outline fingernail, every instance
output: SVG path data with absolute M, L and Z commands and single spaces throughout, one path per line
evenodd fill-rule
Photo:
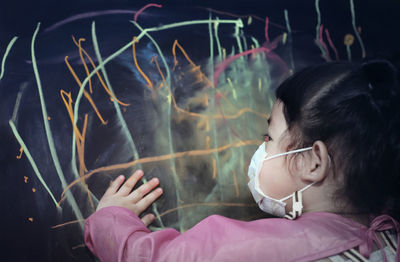
M 124 175 L 121 175 L 117 178 L 121 180 L 124 179 Z
M 163 192 L 162 188 L 157 188 L 157 192 L 162 193 Z
M 140 176 L 144 174 L 143 170 L 137 170 L 137 171 Z
M 158 180 L 160 179 L 156 178 L 151 179 L 154 181 L 152 182 L 158 183 L 160 181 Z

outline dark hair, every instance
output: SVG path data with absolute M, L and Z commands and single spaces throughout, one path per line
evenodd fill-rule
M 276 98 L 282 101 L 284 105 L 284 114 L 292 140 L 288 147 L 307 147 L 312 145 L 314 141 L 319 140 L 325 143 L 332 160 L 335 173 L 339 171 L 344 174 L 344 186 L 336 191 L 336 196 L 346 196 L 349 203 L 362 212 L 373 214 L 387 213 L 398 219 L 400 218 L 400 97 L 398 81 L 398 73 L 395 67 L 387 60 L 372 60 L 364 63 L 330 62 L 305 68 L 285 80 L 276 90 Z

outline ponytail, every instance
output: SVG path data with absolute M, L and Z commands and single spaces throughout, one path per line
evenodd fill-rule
M 325 143 L 332 158 L 332 162 L 335 174 L 343 174 L 344 185 L 337 189 L 336 197 L 345 199 L 360 212 L 375 215 L 386 213 L 400 220 L 400 103 L 399 74 L 396 68 L 387 60 L 372 60 L 362 64 L 345 62 L 331 62 L 306 68 L 296 73 L 282 83 L 276 91 L 276 97 L 284 103 L 284 113 L 289 132 L 296 134 L 293 143 L 295 147 L 308 147 L 315 141 L 320 140 Z
M 375 60 L 362 64 L 361 69 L 365 76 L 368 82 L 371 96 L 371 103 L 373 104 L 383 120 L 384 125 L 383 129 L 386 135 L 385 140 L 382 146 L 384 150 L 380 166 L 383 173 L 382 176 L 386 181 L 387 188 L 384 190 L 387 201 L 386 211 L 390 213 L 398 219 L 400 219 L 400 97 L 399 72 L 391 63 L 386 60 Z

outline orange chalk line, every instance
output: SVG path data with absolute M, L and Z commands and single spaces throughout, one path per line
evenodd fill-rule
M 73 128 L 75 133 L 77 149 L 78 156 L 79 162 L 79 175 L 81 178 L 84 174 L 84 173 L 88 171 L 84 161 L 85 143 L 85 138 L 87 127 L 88 114 L 85 114 L 84 122 L 83 127 L 82 133 L 80 132 L 78 128 L 74 123 L 74 115 L 72 106 L 72 102 L 71 93 L 67 93 L 63 90 L 61 88 L 60 93 L 66 107 L 72 123 Z M 91 193 L 84 179 L 83 180 L 82 182 L 87 192 L 88 196 L 89 202 L 93 210 L 95 210 L 95 208 L 92 197 Z M 68 103 L 66 100 L 64 95 L 68 96 Z
M 77 143 L 77 149 L 79 157 L 80 167 L 79 174 L 81 178 L 87 170 L 84 161 L 84 154 L 85 136 L 87 124 L 87 114 L 85 114 L 85 120 L 82 135 L 79 143 Z M 85 70 L 87 76 L 88 78 L 90 74 L 85 58 L 84 60 L 83 53 L 87 57 L 91 64 L 94 69 L 97 69 L 91 57 L 82 46 L 81 42 L 86 41 L 84 38 L 80 38 L 77 42 L 74 36 L 71 36 L 75 44 L 79 49 L 79 54 Z M 96 70 L 96 74 L 99 80 L 103 87 L 110 97 L 111 101 L 114 99 L 120 104 L 124 106 L 128 106 L 130 104 L 125 104 L 120 101 L 113 95 L 104 82 L 99 72 Z M 90 205 L 94 211 L 95 208 L 90 190 L 83 179 L 83 185 L 87 192 Z M 94 108 L 99 117 L 103 124 L 106 124 L 102 118 L 100 113 L 98 111 L 93 102 Z M 91 78 L 89 78 L 89 85 L 90 93 L 93 93 Z M 92 101 L 88 93 L 84 89 L 84 94 L 86 98 L 90 101 Z M 81 85 L 80 80 L 78 83 L 80 87 Z M 71 110 L 72 112 L 72 105 Z M 77 79 L 77 77 L 74 78 Z
M 82 51 L 90 62 L 94 70 L 96 70 L 96 73 L 97 76 L 101 84 L 110 97 L 111 100 L 114 99 L 121 105 L 124 106 L 128 106 L 131 104 L 124 103 L 117 99 L 112 93 L 110 89 L 109 89 L 104 81 L 101 76 L 95 64 L 92 58 L 80 44 L 81 43 L 77 43 L 74 37 L 72 35 L 74 42 L 81 51 L 82 49 Z M 84 60 L 82 55 L 80 51 L 80 53 L 81 59 L 85 66 L 86 66 L 86 61 Z M 87 76 L 89 76 L 88 70 L 87 72 L 86 70 Z M 83 39 L 85 42 L 85 39 L 83 38 L 79 39 L 79 40 Z M 89 84 L 90 82 L 90 77 L 89 79 Z
M 78 156 L 79 162 L 79 174 L 81 178 L 87 170 L 84 159 L 84 152 L 85 138 L 87 127 L 87 122 L 88 116 L 89 115 L 85 114 L 84 124 L 82 134 L 80 132 L 76 125 L 74 123 L 74 116 L 73 112 L 72 103 L 71 93 L 67 93 L 63 90 L 61 88 L 60 93 L 66 107 L 72 123 L 73 128 L 75 133 Z M 95 209 L 91 194 L 87 184 L 86 183 L 84 179 L 82 182 L 87 192 L 88 196 L 89 202 L 93 210 Z M 66 100 L 64 95 L 68 96 L 68 103 Z
M 224 115 L 226 116 L 215 114 L 217 115 L 209 115 L 190 112 L 184 109 L 180 108 L 177 104 L 174 96 L 171 90 L 168 86 L 165 79 L 164 75 L 162 73 L 157 61 L 157 57 L 156 56 L 151 59 L 156 62 L 156 66 L 164 82 L 167 87 L 172 99 L 173 105 L 175 109 L 179 112 L 187 114 L 194 117 L 201 117 L 219 119 L 225 118 L 226 119 L 233 119 L 237 118 L 246 112 L 254 113 L 254 114 L 263 118 L 268 118 L 267 114 L 260 113 L 253 110 L 249 108 L 244 108 L 234 115 Z M 173 46 L 172 52 L 174 56 L 174 69 L 177 64 L 178 63 L 176 57 L 176 46 L 178 46 L 188 61 L 193 67 L 197 67 L 195 63 L 189 57 L 186 52 L 181 45 L 180 46 L 176 39 Z M 223 98 L 229 102 L 223 94 L 222 96 Z M 204 75 L 200 70 L 198 71 L 200 71 L 202 75 Z M 231 103 L 229 104 L 233 107 L 234 107 Z M 207 77 L 203 76 L 208 80 L 209 81 Z
M 64 223 L 56 225 L 51 227 L 51 229 L 53 229 L 61 227 L 68 225 L 77 223 L 86 221 L 84 220 L 74 220 L 72 221 L 71 221 Z
M 170 213 L 173 212 L 178 211 L 176 210 L 187 208 L 199 206 L 231 206 L 240 207 L 251 206 L 255 206 L 256 204 L 237 203 L 223 202 L 211 202 L 209 203 L 194 203 L 182 205 L 178 207 L 167 210 L 160 214 L 160 218 L 161 217 Z
M 17 156 L 16 157 L 17 159 L 21 159 L 23 152 L 23 147 L 21 146 L 19 150 L 20 152 L 21 153 Z
M 237 110 L 235 106 L 228 100 L 230 99 L 227 99 L 225 95 L 217 90 L 217 91 L 216 93 L 221 96 L 224 100 L 225 102 L 226 100 L 227 104 L 236 110 Z
M 89 76 L 90 74 L 88 67 L 82 53 L 82 47 L 81 42 L 86 40 L 83 38 L 78 39 L 79 43 L 76 43 L 76 40 L 74 36 L 72 34 L 72 38 L 75 44 L 78 46 L 79 50 L 79 54 L 82 62 L 85 69 L 86 75 Z M 92 95 L 93 92 L 91 80 L 91 76 L 88 80 L 89 84 L 89 90 Z
M 84 158 L 84 139 L 77 128 L 77 126 L 74 132 L 78 131 L 79 137 L 77 134 L 77 145 L 80 163 L 84 163 L 83 156 Z M 78 46 L 80 53 L 81 59 L 85 67 L 86 73 L 89 74 L 89 72 L 82 54 L 83 51 L 91 62 L 94 69 L 97 69 L 93 61 L 87 53 L 81 46 L 81 41 L 85 41 L 85 39 L 80 39 L 78 44 L 73 36 L 74 43 Z M 149 84 L 149 88 L 154 89 L 152 84 L 148 77 L 144 73 L 140 68 L 137 62 L 135 48 L 136 37 L 134 37 L 133 46 L 133 54 L 135 63 L 139 71 Z M 177 64 L 176 55 L 176 46 L 178 46 L 186 58 L 192 66 L 196 67 L 183 48 L 176 40 L 173 47 L 174 58 Z M 189 114 L 193 116 L 207 117 L 207 123 L 208 121 L 208 116 L 189 112 L 178 107 L 175 99 L 169 87 L 168 88 L 170 93 L 173 100 L 174 106 L 178 111 L 184 112 Z M 224 117 L 229 119 L 232 118 L 236 118 L 246 112 L 254 111 L 245 107 L 236 114 L 232 116 L 226 116 Z M 84 90 L 85 97 L 87 98 L 92 105 L 101 120 L 102 120 L 101 116 L 89 94 Z M 68 62 L 67 57 L 66 58 L 66 63 L 68 67 L 73 75 L 79 86 L 81 86 L 81 82 L 72 68 Z M 81 169 L 80 172 L 80 176 L 83 177 L 83 182 L 88 192 L 90 202 L 93 209 L 94 207 L 88 188 L 84 180 Z M 156 56 L 154 60 L 161 76 L 166 85 L 165 77 L 162 73 L 157 61 Z M 97 71 L 97 74 L 104 87 L 109 94 L 112 95 L 100 76 Z M 266 114 L 255 112 L 257 114 L 265 118 L 267 118 Z M 214 115 L 211 117 L 218 118 L 222 118 L 225 116 L 220 115 Z M 71 103 L 71 113 L 72 111 L 72 101 Z M 64 103 L 66 101 L 63 96 Z M 204 75 L 200 70 L 199 70 L 203 76 Z M 72 121 L 73 119 L 73 113 L 72 115 Z M 214 174 L 214 178 L 217 176 Z M 85 171 L 87 172 L 86 166 Z M 222 97 L 226 99 L 223 95 Z M 115 98 L 117 101 L 119 100 Z
M 194 117 L 206 118 L 206 128 L 208 131 L 209 125 L 209 119 L 210 117 L 216 119 L 221 119 L 225 117 L 225 119 L 235 119 L 242 115 L 243 113 L 248 112 L 253 113 L 256 115 L 266 119 L 269 118 L 267 114 L 260 113 L 249 108 L 244 108 L 242 109 L 234 115 L 212 115 L 202 114 L 190 112 L 184 109 L 180 108 L 177 104 L 174 96 L 171 90 L 167 84 L 164 76 L 158 64 L 157 60 L 157 56 L 154 56 L 151 61 L 154 61 L 159 72 L 171 96 L 171 99 L 173 103 L 173 107 L 179 112 L 187 114 Z M 177 46 L 181 49 L 184 54 L 186 58 L 192 66 L 196 66 L 192 60 L 189 57 L 185 51 L 182 46 L 179 45 L 177 41 L 175 41 L 174 44 L 172 51 L 174 56 L 174 61 L 175 65 L 177 64 L 176 53 L 176 46 Z M 223 94 L 222 98 L 226 100 L 233 108 L 235 108 Z M 207 106 L 208 104 L 208 98 L 207 100 Z
M 85 171 L 86 173 L 87 171 L 84 159 L 85 145 L 85 137 L 87 128 L 87 124 L 88 114 L 85 114 L 84 124 L 82 134 L 81 149 L 81 153 L 79 157 L 79 162 L 84 164 L 80 164 L 80 176 L 83 176 Z M 90 205 L 91 206 L 93 211 L 95 210 L 95 208 L 92 197 L 91 192 L 88 187 L 87 183 L 84 183 L 84 185 L 86 189 L 87 192 Z
M 176 47 L 178 47 L 181 51 L 185 57 L 188 62 L 193 66 L 193 71 L 198 71 L 200 74 L 200 80 L 206 80 L 206 81 L 208 84 L 207 88 L 208 87 L 213 87 L 213 84 L 200 69 L 200 66 L 197 66 L 190 58 L 184 49 L 178 42 L 179 41 L 175 40 L 172 48 L 172 52 L 174 57 L 174 66 L 172 70 L 174 71 L 178 63 L 176 56 Z
M 176 56 L 176 47 L 178 47 L 181 51 L 189 63 L 194 67 L 196 67 L 196 65 L 190 58 L 187 53 L 184 49 L 178 42 L 178 40 L 175 40 L 173 44 L 172 51 L 174 58 L 174 66 L 173 71 L 178 64 L 178 62 Z
M 102 117 L 90 95 L 85 89 L 84 91 L 83 91 L 86 98 L 90 103 L 95 111 L 100 120 L 104 125 L 108 123 L 102 118 Z M 74 70 L 71 66 L 68 61 L 68 56 L 65 57 L 65 62 L 71 73 L 78 84 L 80 88 L 83 85 L 77 76 Z
M 68 93 L 62 89 L 60 90 L 60 94 L 64 103 L 66 107 L 72 123 L 74 123 L 74 114 L 72 110 L 72 100 L 70 91 L 69 93 Z M 77 138 L 76 140 L 77 144 L 81 142 L 79 141 L 83 139 L 82 138 L 81 134 L 76 125 L 73 125 L 73 127 L 75 134 Z M 68 103 L 66 100 L 64 96 L 67 96 L 68 98 Z
M 80 144 L 80 151 L 81 151 L 79 155 L 79 160 L 81 164 L 80 165 L 80 174 L 83 175 L 85 171 L 86 172 L 88 171 L 85 165 L 84 158 L 84 151 L 85 141 L 85 137 L 87 126 L 87 124 L 88 114 L 85 114 L 83 130 L 82 132 Z
M 208 115 L 196 113 L 189 112 L 185 110 L 178 107 L 175 107 L 176 105 L 176 103 L 174 103 L 174 107 L 178 110 L 177 111 L 188 114 L 188 115 L 196 117 L 201 117 L 208 118 L 208 117 L 216 119 L 221 119 L 225 117 L 225 119 L 235 119 L 247 112 L 252 113 L 253 113 L 256 115 L 266 119 L 268 118 L 268 114 L 260 113 L 253 110 L 249 108 L 244 108 L 240 110 L 235 114 L 231 115 L 223 115 L 217 114 L 208 116 Z M 175 100 L 174 98 L 173 101 Z
M 239 197 L 240 194 L 238 185 L 237 181 L 236 172 L 237 171 L 233 170 L 233 179 L 235 187 L 236 195 L 236 197 Z
M 171 95 L 174 107 L 177 111 L 196 117 L 211 117 L 216 119 L 220 119 L 225 117 L 227 119 L 234 119 L 246 112 L 253 113 L 263 118 L 267 118 L 269 116 L 266 114 L 260 113 L 253 110 L 249 108 L 244 108 L 234 115 L 212 115 L 210 116 L 203 114 L 189 112 L 179 107 L 176 103 L 176 101 L 169 87 L 168 89 Z M 172 51 L 174 55 L 175 66 L 177 64 L 176 53 L 176 46 L 180 49 L 188 61 L 193 67 L 197 67 L 195 63 L 189 57 L 186 52 L 180 44 L 175 40 Z M 138 70 L 142 75 L 148 83 L 153 90 L 153 85 L 148 77 L 144 73 L 140 68 L 137 62 L 135 51 L 135 41 L 136 37 L 134 37 L 133 46 L 133 51 L 135 64 Z M 97 69 L 93 61 L 84 49 L 80 45 L 80 43 L 76 43 L 75 39 L 73 38 L 76 45 L 80 47 L 90 61 L 94 69 Z M 100 81 L 107 92 L 112 96 L 110 91 L 102 79 L 98 71 L 95 71 Z M 66 62 L 71 72 L 80 86 L 82 85 L 76 74 L 72 68 L 66 60 Z M 167 86 L 164 75 L 163 75 L 156 59 L 155 58 L 156 65 L 164 81 L 166 86 Z M 130 104 L 125 104 L 121 102 L 113 96 L 121 105 L 127 106 Z M 205 75 L 199 70 L 202 76 L 211 83 Z M 95 103 L 91 103 L 96 111 L 99 112 L 94 104 Z M 88 92 L 84 91 L 85 97 L 87 97 L 87 93 Z M 102 119 L 100 114 L 98 112 L 98 116 Z M 226 100 L 225 96 L 221 96 Z M 85 63 L 83 58 L 82 61 Z M 91 101 L 91 99 L 88 100 Z
M 155 61 L 156 65 L 157 68 L 170 94 L 172 102 L 173 102 L 173 107 L 179 112 L 187 114 L 194 117 L 198 117 L 205 118 L 206 120 L 206 129 L 208 132 L 209 128 L 209 117 L 217 119 L 220 119 L 224 117 L 223 115 L 213 115 L 209 116 L 209 115 L 190 112 L 184 109 L 180 108 L 177 104 L 174 96 L 172 92 L 167 84 L 164 76 L 158 64 L 157 60 L 157 56 L 154 56 L 151 61 Z M 253 110 L 249 108 L 244 108 L 234 115 L 225 115 L 226 120 L 227 119 L 233 119 L 237 118 L 246 112 L 250 112 L 255 114 L 263 118 L 267 119 L 269 115 L 261 113 L 260 113 Z M 225 96 L 221 96 L 225 99 L 226 99 Z M 207 100 L 207 105 L 208 103 L 208 98 Z M 188 59 L 191 61 L 189 57 Z
M 87 172 L 87 169 L 84 164 L 83 159 L 82 144 L 84 141 L 84 139 L 81 133 L 78 128 L 74 123 L 74 116 L 72 103 L 71 92 L 67 93 L 62 89 L 61 88 L 60 92 L 62 99 L 63 100 L 71 120 L 74 132 L 75 132 L 77 149 L 78 154 L 79 158 L 80 164 L 84 171 Z M 87 123 L 87 117 L 86 115 L 85 119 L 86 125 Z M 66 101 L 65 95 L 66 97 L 67 95 L 68 101 Z M 86 131 L 85 122 L 84 124 L 84 128 Z M 84 175 L 82 174 L 80 173 L 80 175 Z
M 88 171 L 85 165 L 84 157 L 85 139 L 87 128 L 87 126 L 88 114 L 85 114 L 84 123 L 82 133 L 82 139 L 81 144 L 82 152 L 81 159 L 80 159 L 83 164 L 82 174 L 83 173 Z M 72 104 L 71 106 L 71 111 L 72 109 Z
M 190 58 L 187 53 L 184 49 L 178 42 L 179 41 L 175 40 L 173 46 L 172 51 L 174 58 L 174 66 L 173 71 L 178 63 L 176 56 L 176 47 L 178 47 L 181 51 L 187 60 L 192 66 L 200 72 L 200 78 L 204 78 L 209 84 L 209 86 L 213 86 L 212 84 L 202 71 L 200 70 L 200 66 L 197 66 Z M 250 112 L 260 116 L 264 118 L 268 118 L 269 117 L 265 114 L 257 112 L 249 108 L 245 108 L 241 110 L 245 110 L 242 112 Z M 218 89 L 217 92 L 219 95 L 220 93 L 222 98 L 234 108 L 235 108 L 233 104 L 231 104 L 227 98 L 223 94 L 218 92 Z M 232 116 L 225 116 L 226 119 L 232 119 L 237 118 L 234 114 L 233 118 Z M 202 116 L 201 114 L 191 113 L 190 112 L 191 115 L 196 116 Z M 224 118 L 224 116 L 220 115 L 215 115 L 219 117 L 213 117 L 215 118 Z M 181 109 L 177 111 L 186 112 L 188 111 Z M 176 105 L 176 101 L 175 103 L 174 107 Z M 197 115 L 192 115 L 195 114 Z
M 85 244 L 79 244 L 81 245 L 77 245 L 70 248 L 73 250 L 74 250 L 78 248 L 82 248 L 85 247 Z
M 161 75 L 164 85 L 167 86 L 166 80 L 163 73 L 162 72 L 160 67 L 158 63 L 157 56 L 154 56 L 151 60 L 152 63 L 154 61 L 158 70 L 160 75 Z M 161 84 L 160 87 L 161 89 Z
M 179 112 L 186 114 L 190 116 L 195 117 L 205 118 L 207 122 L 207 131 L 208 129 L 208 124 L 209 118 L 220 119 L 224 119 L 222 118 L 229 119 L 235 119 L 239 117 L 243 114 L 247 112 L 252 113 L 256 115 L 266 119 L 268 118 L 268 114 L 261 113 L 253 110 L 249 108 L 244 108 L 238 111 L 236 114 L 232 115 L 226 115 L 216 114 L 210 115 L 191 112 L 188 111 L 179 107 L 176 102 L 175 98 L 172 92 L 168 86 L 167 87 L 168 89 L 170 94 L 174 109 L 178 111 Z
M 209 95 L 205 94 L 204 99 L 204 103 L 207 108 L 208 106 L 208 96 Z
M 173 158 L 178 158 L 192 156 L 199 156 L 212 154 L 217 152 L 221 152 L 230 148 L 235 147 L 240 147 L 250 145 L 259 145 L 261 141 L 257 140 L 248 140 L 246 141 L 240 141 L 233 144 L 229 144 L 222 146 L 218 148 L 202 150 L 195 150 L 173 153 L 175 154 L 170 154 L 139 159 L 126 163 L 112 165 L 98 168 L 93 170 L 81 177 L 75 180 L 67 186 L 64 190 L 61 195 L 61 200 L 58 202 L 59 204 L 65 200 L 65 192 L 71 188 L 82 180 L 90 177 L 94 174 L 108 171 L 128 168 L 133 166 L 137 164 L 141 164 L 169 160 Z
M 93 211 L 93 213 L 96 209 L 94 205 L 92 197 L 91 192 L 87 184 L 88 183 L 84 184 L 86 191 L 87 192 L 90 205 Z
M 213 174 L 212 178 L 215 179 L 217 175 L 216 160 L 214 157 L 212 160 Z
M 197 203 L 185 204 L 178 207 L 169 209 L 160 214 L 160 218 L 161 217 L 177 210 L 187 208 L 201 206 L 226 206 L 241 207 L 252 206 L 256 206 L 256 204 L 238 203 L 232 202 L 211 202 L 207 203 Z M 85 220 L 74 220 L 68 222 L 56 225 L 51 227 L 51 229 L 54 229 L 58 228 L 72 224 L 78 223 Z
M 133 39 L 132 43 L 133 57 L 135 65 L 139 72 L 143 77 L 148 84 L 148 88 L 152 91 L 154 91 L 154 88 L 152 83 L 145 73 L 142 70 L 138 64 L 136 56 L 135 45 L 136 42 L 138 42 L 136 36 L 134 36 Z
M 72 34 L 72 38 L 75 44 L 79 47 L 79 51 L 80 57 L 84 67 L 87 74 L 88 76 L 89 74 L 89 70 L 86 64 L 86 62 L 83 57 L 82 52 L 81 42 L 86 40 L 83 38 L 78 39 L 79 43 L 77 43 L 75 38 Z M 91 80 L 91 78 L 88 79 L 89 83 L 89 88 L 91 95 L 93 92 Z

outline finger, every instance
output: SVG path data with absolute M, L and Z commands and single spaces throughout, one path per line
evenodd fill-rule
M 115 179 L 115 180 L 111 182 L 108 188 L 104 194 L 105 195 L 111 195 L 116 193 L 123 182 L 125 178 L 122 174 Z
M 151 192 L 151 193 L 147 195 L 136 204 L 136 208 L 138 212 L 138 213 L 142 213 L 145 210 L 161 196 L 163 192 L 162 188 L 159 187 Z
M 150 225 L 150 224 L 154 222 L 155 218 L 156 217 L 152 214 L 149 214 L 145 215 L 145 216 L 141 218 L 142 222 L 146 225 L 146 227 Z
M 118 191 L 118 194 L 123 196 L 127 196 L 132 190 L 136 184 L 141 178 L 143 175 L 143 171 L 141 170 L 137 170 L 130 178 L 126 180 L 126 181 Z
M 130 198 L 135 202 L 139 201 L 140 200 L 147 194 L 156 187 L 159 183 L 159 179 L 158 178 L 154 178 L 142 185 L 137 189 L 133 191 L 130 195 Z

